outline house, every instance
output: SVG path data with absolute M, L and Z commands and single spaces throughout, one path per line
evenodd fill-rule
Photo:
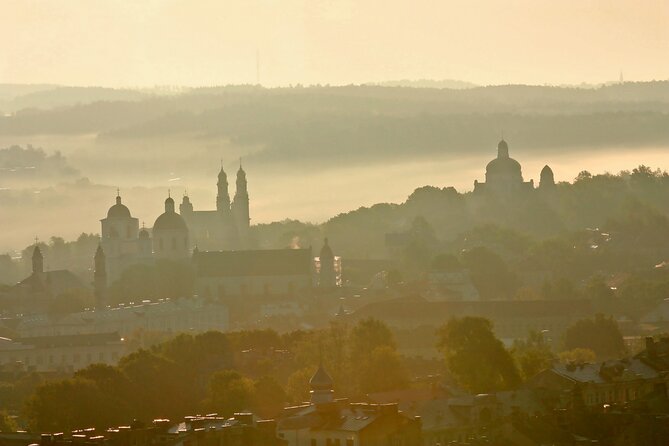
M 659 390 L 666 392 L 666 377 L 643 361 L 637 358 L 607 361 L 599 363 L 563 364 L 556 364 L 530 379 L 527 385 L 531 388 L 544 391 L 551 392 L 558 398 L 562 407 L 574 407 L 582 404 L 588 407 L 597 407 L 601 408 L 605 405 L 624 404 L 633 402 Z
M 311 401 L 307 404 L 286 408 L 278 423 L 277 433 L 279 437 L 287 441 L 289 446 L 365 446 L 369 445 L 380 446 L 418 446 L 422 444 L 420 419 L 408 417 L 398 410 L 397 403 L 385 404 L 351 403 L 345 399 L 334 400 L 334 386 L 332 380 L 321 365 L 310 381 L 311 393 Z

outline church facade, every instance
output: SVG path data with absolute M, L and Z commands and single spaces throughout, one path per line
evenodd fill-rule
M 216 210 L 195 210 L 188 196 L 184 196 L 179 208 L 180 214 L 186 223 L 189 231 L 191 243 L 191 249 L 197 246 L 200 250 L 209 251 L 217 250 L 248 249 L 250 244 L 249 235 L 250 225 L 249 202 L 246 174 L 241 165 L 237 173 L 235 198 L 231 201 L 228 189 L 227 175 L 222 167 L 218 175 Z

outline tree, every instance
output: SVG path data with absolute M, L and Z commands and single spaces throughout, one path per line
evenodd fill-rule
M 210 410 L 212 410 L 220 415 L 228 417 L 237 412 L 251 409 L 255 396 L 255 390 L 253 382 L 249 379 L 244 377 L 237 372 L 232 370 L 223 370 L 212 375 L 209 384 L 209 393 L 204 405 Z
M 438 347 L 444 355 L 447 367 L 458 382 L 470 391 L 478 393 L 485 393 L 512 388 L 520 382 L 519 373 L 510 354 L 504 347 L 501 341 L 493 334 L 491 322 L 485 318 L 475 317 L 465 317 L 460 319 L 452 319 L 445 325 L 438 330 Z
M 374 350 L 379 347 L 389 347 L 394 350 L 397 347 L 392 333 L 386 324 L 379 320 L 371 318 L 367 318 L 358 322 L 352 329 L 349 341 L 350 345 L 350 355 L 352 363 L 355 365 L 366 361 Z
M 609 300 L 615 297 L 613 290 L 606 283 L 604 278 L 600 275 L 593 275 L 588 281 L 584 289 L 584 293 L 587 298 L 598 300 Z
M 370 359 L 357 370 L 360 377 L 360 391 L 365 394 L 406 388 L 409 383 L 408 374 L 398 354 L 395 349 L 389 346 L 379 346 L 371 352 Z
M 45 432 L 70 431 L 77 428 L 94 427 L 102 429 L 122 422 L 126 415 L 120 408 L 116 406 L 117 402 L 106 392 L 102 392 L 94 382 L 83 378 L 75 378 L 65 380 L 46 383 L 37 388 L 35 392 L 26 403 L 24 413 L 29 426 L 33 430 Z
M 316 367 L 306 367 L 297 370 L 290 375 L 287 381 L 286 392 L 288 397 L 292 403 L 297 404 L 309 401 L 310 393 L 309 381 L 316 371 Z
M 596 358 L 595 354 L 592 350 L 588 349 L 580 348 L 577 348 L 559 353 L 558 357 L 561 363 L 567 364 L 570 363 L 580 364 L 591 363 L 595 362 Z
M 478 291 L 482 299 L 500 299 L 498 298 L 510 299 L 514 296 L 520 284 L 518 277 L 509 269 L 507 265 L 501 257 L 489 249 L 484 247 L 476 247 L 463 253 L 462 258 L 462 262 L 467 269 L 469 269 L 472 282 Z
M 14 432 L 18 430 L 18 427 L 15 420 L 11 417 L 9 415 L 6 410 L 0 410 L 0 432 Z
M 254 383 L 254 391 L 255 401 L 253 405 L 255 413 L 264 418 L 275 418 L 285 406 L 287 401 L 287 395 L 283 388 L 276 379 L 270 376 L 263 376 Z
M 578 348 L 590 349 L 601 359 L 606 359 L 618 357 L 625 354 L 626 350 L 622 335 L 616 322 L 610 317 L 606 317 L 601 314 L 597 314 L 593 319 L 584 319 L 577 321 L 566 330 L 564 343 L 567 350 Z
M 555 355 L 552 352 L 543 334 L 536 331 L 531 331 L 526 340 L 515 340 L 511 352 L 515 360 L 524 379 L 530 378 L 545 369 L 550 367 L 555 359 Z

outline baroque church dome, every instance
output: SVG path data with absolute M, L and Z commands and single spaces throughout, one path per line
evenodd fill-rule
M 116 200 L 116 204 L 110 207 L 107 214 L 107 218 L 118 219 L 130 219 L 131 215 L 129 210 L 126 206 L 121 203 L 121 197 L 117 195 Z
M 155 222 L 153 227 L 153 231 L 170 231 L 175 230 L 187 232 L 188 230 L 187 226 L 183 218 L 174 211 L 175 206 L 174 201 L 170 196 L 165 201 L 165 212 L 158 217 Z
M 507 175 L 521 176 L 521 166 L 519 162 L 514 159 L 509 157 L 508 146 L 505 140 L 501 140 L 498 145 L 498 156 L 487 164 L 486 169 L 486 174 L 500 175 L 498 174 Z

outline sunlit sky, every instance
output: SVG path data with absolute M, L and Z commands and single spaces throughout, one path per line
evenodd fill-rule
M 341 84 L 403 79 L 457 79 L 482 84 L 528 83 L 535 84 L 555 84 L 596 83 L 616 80 L 621 70 L 627 80 L 669 79 L 669 0 L 433 0 L 335 0 L 0 0 L 0 83 L 55 83 L 76 85 L 133 86 L 174 85 L 198 86 L 256 82 L 256 60 L 259 53 L 261 82 L 264 86 L 324 83 Z

